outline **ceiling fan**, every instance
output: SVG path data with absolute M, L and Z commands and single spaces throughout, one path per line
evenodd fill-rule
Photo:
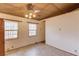
M 29 19 L 35 18 L 37 13 L 41 12 L 39 11 L 41 10 L 36 10 L 34 9 L 34 5 L 31 3 L 30 3 L 26 5 L 27 11 L 25 17 Z

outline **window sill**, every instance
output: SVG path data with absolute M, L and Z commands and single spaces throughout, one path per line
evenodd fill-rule
M 19 38 L 12 38 L 10 39 L 5 39 L 5 41 L 15 40 Z

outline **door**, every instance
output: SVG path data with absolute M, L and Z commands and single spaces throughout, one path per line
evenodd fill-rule
M 4 54 L 4 23 L 3 19 L 0 19 L 0 56 L 3 56 Z

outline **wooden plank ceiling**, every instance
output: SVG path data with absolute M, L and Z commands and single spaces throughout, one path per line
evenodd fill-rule
M 33 9 L 41 10 L 39 11 L 41 12 L 37 13 L 37 16 L 33 19 L 40 20 L 50 17 L 54 16 L 68 12 L 73 10 L 79 7 L 78 4 L 79 6 L 79 4 L 67 3 L 33 3 Z M 23 17 L 25 17 L 27 10 L 26 5 L 29 3 L 0 3 L 0 12 L 13 15 Z

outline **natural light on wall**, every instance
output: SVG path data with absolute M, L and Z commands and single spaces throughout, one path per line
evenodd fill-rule
M 6 20 L 4 21 L 5 31 L 5 39 L 13 39 L 18 38 L 18 22 Z

